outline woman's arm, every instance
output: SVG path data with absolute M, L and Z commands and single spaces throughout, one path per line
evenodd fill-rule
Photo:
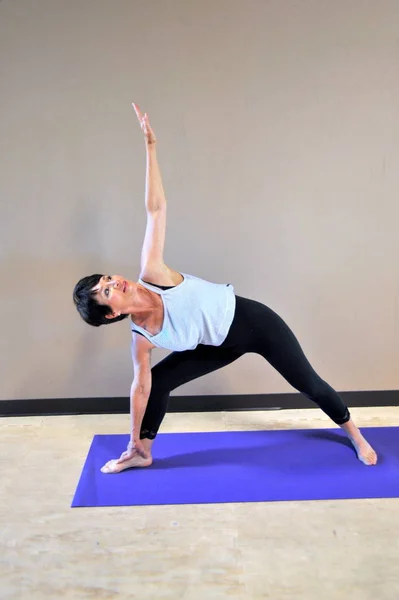
M 131 427 L 130 440 L 126 451 L 124 451 L 116 463 L 122 463 L 132 458 L 135 452 L 146 458 L 147 456 L 146 451 L 140 437 L 141 428 L 143 419 L 147 406 L 152 384 L 151 375 L 151 351 L 155 346 L 142 336 L 136 333 L 133 337 L 131 348 L 134 370 L 134 378 L 131 386 L 130 397 L 130 405 Z
M 146 113 L 143 115 L 137 105 L 133 104 L 138 119 L 142 130 L 144 134 L 146 150 L 146 179 L 145 202 L 147 217 L 147 223 L 142 250 L 141 259 L 141 270 L 140 277 L 143 278 L 156 275 L 168 274 L 168 269 L 165 264 L 163 255 L 165 242 L 166 220 L 166 199 L 163 187 L 161 174 L 157 156 L 157 145 L 156 137 L 149 123 L 148 117 Z
M 152 381 L 151 376 L 151 353 L 154 346 L 145 338 L 138 334 L 134 334 L 131 348 L 134 371 L 134 377 L 131 388 L 130 399 L 131 429 L 131 438 L 130 442 L 132 446 L 140 450 L 140 432 L 143 419 L 147 406 L 151 390 Z
M 164 251 L 166 228 L 166 200 L 163 189 L 159 165 L 158 163 L 155 145 L 148 145 L 147 150 L 146 189 L 145 200 L 147 215 L 147 222 L 141 256 L 141 277 L 143 278 L 150 272 L 165 270 L 164 257 Z

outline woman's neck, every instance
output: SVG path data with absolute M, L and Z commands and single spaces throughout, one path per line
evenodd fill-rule
M 130 314 L 133 322 L 144 329 L 156 330 L 161 329 L 164 318 L 164 308 L 162 299 L 160 295 L 147 289 L 142 286 L 140 286 L 142 290 L 142 295 L 139 306 L 135 306 Z

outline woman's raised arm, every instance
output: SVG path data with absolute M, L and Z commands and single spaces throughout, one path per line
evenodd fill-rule
M 146 113 L 143 115 L 137 105 L 133 104 L 138 119 L 142 130 L 144 134 L 146 150 L 146 179 L 145 202 L 147 217 L 147 222 L 141 257 L 141 277 L 145 277 L 149 273 L 154 273 L 161 272 L 165 270 L 164 258 L 163 254 L 164 250 L 166 226 L 166 199 L 163 187 L 161 175 L 156 153 L 157 143 L 156 137 L 149 123 L 149 119 Z

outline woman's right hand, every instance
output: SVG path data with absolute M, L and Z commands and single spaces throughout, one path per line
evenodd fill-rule
M 145 141 L 147 145 L 154 145 L 156 142 L 156 137 L 149 123 L 148 117 L 147 113 L 142 114 L 137 104 L 131 103 L 135 111 L 140 124 L 140 126 L 143 132 L 145 137 Z
M 120 458 L 117 461 L 117 463 L 122 463 L 131 459 L 137 454 L 144 458 L 148 458 L 148 453 L 147 453 L 141 440 L 134 442 L 131 440 L 128 445 L 127 450 L 121 454 Z

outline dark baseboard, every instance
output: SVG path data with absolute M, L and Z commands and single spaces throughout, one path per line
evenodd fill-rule
M 315 404 L 299 393 L 288 393 L 284 394 L 212 395 L 190 396 L 172 396 L 169 403 L 168 412 L 174 413 L 183 412 L 238 411 L 251 410 L 274 410 L 316 408 Z M 128 413 L 129 409 L 129 397 L 124 397 L 106 398 L 68 398 L 17 400 L 0 400 L 0 416 L 31 416 Z M 341 396 L 348 407 L 366 407 L 399 406 L 399 390 L 385 390 L 381 391 L 356 391 L 340 392 Z

